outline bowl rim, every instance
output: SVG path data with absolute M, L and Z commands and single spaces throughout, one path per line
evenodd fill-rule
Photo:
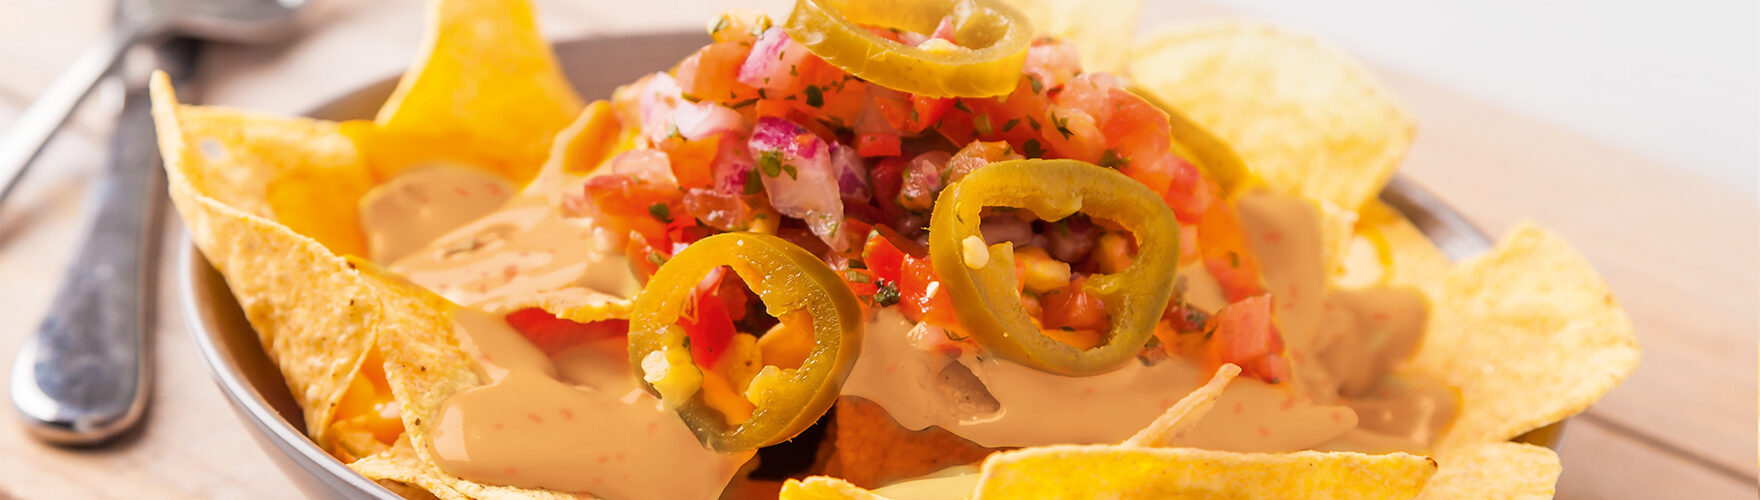
M 385 487 L 357 473 L 322 449 L 268 402 L 260 388 L 246 379 L 236 357 L 222 351 L 219 337 L 226 326 L 218 316 L 226 313 L 227 308 L 238 308 L 236 301 L 218 304 L 203 297 L 219 297 L 216 285 L 230 298 L 231 290 L 193 243 L 187 231 L 183 231 L 177 251 L 178 296 L 185 324 L 209 373 L 243 420 L 249 422 L 260 445 L 268 445 L 335 493 L 389 500 L 401 498 Z M 1467 218 L 1420 185 L 1396 171 L 1378 197 L 1406 217 L 1452 261 L 1458 261 L 1492 248 L 1491 239 Z M 553 48 L 565 71 L 582 71 L 581 57 L 597 57 L 602 54 L 588 54 L 592 46 L 604 43 L 621 44 L 662 43 L 666 45 L 696 43 L 709 38 L 695 31 L 668 31 L 636 34 L 610 34 L 553 42 Z M 355 107 L 377 95 L 388 95 L 399 79 L 395 76 L 370 82 L 323 102 L 300 116 L 319 118 L 345 118 L 337 110 Z M 262 348 L 253 330 L 251 342 Z M 578 84 L 577 74 L 571 73 L 570 81 Z M 304 489 L 311 484 L 294 479 Z

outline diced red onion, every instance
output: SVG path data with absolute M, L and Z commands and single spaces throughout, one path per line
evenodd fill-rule
M 683 102 L 676 107 L 673 117 L 678 133 L 686 139 L 693 140 L 724 132 L 735 131 L 741 126 L 742 118 L 738 112 L 724 106 L 709 102 L 701 102 L 695 103 Z
M 773 27 L 763 33 L 753 46 L 746 60 L 742 63 L 736 80 L 756 88 L 781 89 L 790 87 L 798 77 L 798 66 L 810 53 L 804 46 L 794 41 L 779 27 Z
M 869 174 L 856 150 L 850 146 L 839 143 L 834 145 L 831 154 L 831 164 L 836 175 L 842 200 L 864 203 L 871 199 L 871 192 Z
M 673 77 L 669 73 L 661 72 L 653 75 L 640 95 L 641 126 L 648 138 L 654 142 L 660 142 L 672 133 L 671 128 L 674 111 L 682 101 L 682 91 Z
M 847 248 L 847 241 L 839 234 L 843 219 L 842 203 L 836 174 L 831 168 L 831 155 L 827 143 L 806 128 L 784 119 L 766 116 L 755 125 L 748 143 L 760 171 L 760 177 L 773 207 L 782 214 L 804 220 L 812 232 L 837 252 Z M 764 172 L 765 155 L 773 155 L 780 164 L 781 172 Z

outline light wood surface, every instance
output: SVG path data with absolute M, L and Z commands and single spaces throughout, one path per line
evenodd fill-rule
M 1560 498 L 1749 498 L 1756 485 L 1756 362 L 1760 290 L 1760 216 L 1752 186 L 1721 186 L 1569 131 L 1465 96 L 1447 85 L 1382 68 L 1378 72 L 1418 116 L 1421 135 L 1403 170 L 1494 234 L 1527 217 L 1559 230 L 1598 266 L 1639 327 L 1645 363 L 1624 385 L 1567 427 L 1561 453 L 1566 468 L 1558 488 Z M 154 402 L 143 430 L 108 448 L 70 451 L 40 445 L 18 431 L 13 413 L 0 410 L 0 498 L 295 498 L 297 493 L 252 440 L 205 370 L 186 332 L 167 264 L 161 275 Z M 198 80 L 202 101 L 283 113 L 299 112 L 339 93 L 398 72 L 411 59 L 420 31 L 420 1 L 323 2 L 312 29 L 290 44 L 272 47 L 211 47 Z M 0 212 L 0 360 L 6 361 L 39 320 L 73 248 L 80 243 L 81 197 L 101 164 L 114 99 L 101 96 L 45 155 L 32 175 Z M 0 130 L 103 28 L 106 15 L 102 2 L 24 1 L 0 3 L 0 84 Z M 627 8 L 580 0 L 540 0 L 546 32 L 554 37 L 696 28 L 721 6 L 708 0 Z M 1145 25 L 1219 13 L 1198 3 L 1157 3 L 1144 11 Z M 762 0 L 749 3 L 783 13 L 788 1 Z M 180 237 L 181 225 L 167 219 L 168 245 Z

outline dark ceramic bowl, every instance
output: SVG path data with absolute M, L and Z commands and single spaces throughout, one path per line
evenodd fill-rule
M 319 498 L 398 498 L 391 491 L 357 474 L 322 450 L 305 435 L 302 415 L 276 367 L 272 364 L 222 278 L 187 240 L 180 251 L 180 293 L 191 333 L 208 368 L 241 417 L 254 428 L 253 437 L 308 496 Z M 707 42 L 706 36 L 696 33 L 668 33 L 593 38 L 555 44 L 556 52 L 571 81 L 583 96 L 608 96 L 616 86 L 648 73 L 669 67 Z M 1452 259 L 1460 259 L 1489 248 L 1489 239 L 1453 209 L 1408 180 L 1396 177 L 1381 194 L 1382 199 L 1405 214 Z M 392 77 L 331 101 L 308 114 L 312 117 L 331 120 L 370 119 L 396 86 Z M 1553 445 L 1559 425 L 1540 430 L 1530 442 Z

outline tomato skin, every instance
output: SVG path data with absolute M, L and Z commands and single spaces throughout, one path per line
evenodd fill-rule
M 903 275 L 904 259 L 908 256 L 895 246 L 886 237 L 876 235 L 867 241 L 864 247 L 862 259 L 867 268 L 876 278 L 883 279 L 889 282 L 898 283 Z
M 521 334 L 547 355 L 554 355 L 568 348 L 588 341 L 623 335 L 628 332 L 628 323 L 624 320 L 611 320 L 582 323 L 556 317 L 543 309 L 533 307 L 518 310 L 508 314 L 504 319 L 508 325 Z
M 902 142 L 900 136 L 890 133 L 866 133 L 857 135 L 857 151 L 859 156 L 866 157 L 887 157 L 900 155 L 902 151 Z
M 1207 327 L 1210 336 L 1204 358 L 1214 367 L 1230 362 L 1243 368 L 1243 374 L 1270 383 L 1276 383 L 1289 379 L 1289 365 L 1282 355 L 1286 345 L 1271 319 L 1273 300 L 1269 294 L 1261 294 L 1229 304 L 1210 318 Z
M 677 82 L 684 94 L 728 106 L 757 96 L 756 89 L 737 80 L 740 67 L 748 57 L 751 49 L 747 44 L 729 41 L 707 45 L 680 63 L 675 72 Z
M 1110 325 L 1110 319 L 1105 310 L 1105 304 L 1100 298 L 1084 290 L 1082 286 L 1086 278 L 1082 277 L 1071 281 L 1066 287 L 1061 290 L 1041 296 L 1039 300 L 1042 310 L 1041 321 L 1045 329 L 1061 329 L 1106 331 Z
M 1213 203 L 1208 209 L 1197 224 L 1197 245 L 1203 258 L 1206 270 L 1217 279 L 1229 301 L 1237 302 L 1266 292 L 1261 280 L 1261 270 L 1245 236 L 1232 207 L 1226 203 Z
M 724 267 L 715 269 L 699 283 L 693 292 L 694 309 L 687 309 L 680 317 L 679 325 L 689 337 L 693 360 L 700 366 L 713 368 L 724 352 L 728 343 L 737 332 L 725 302 L 720 296 L 724 288 L 720 285 L 728 269 Z
M 901 268 L 902 274 L 899 280 L 900 311 L 907 319 L 953 330 L 958 330 L 958 319 L 949 295 L 945 291 L 940 289 L 940 284 L 935 275 L 929 258 L 917 258 L 904 255 Z

